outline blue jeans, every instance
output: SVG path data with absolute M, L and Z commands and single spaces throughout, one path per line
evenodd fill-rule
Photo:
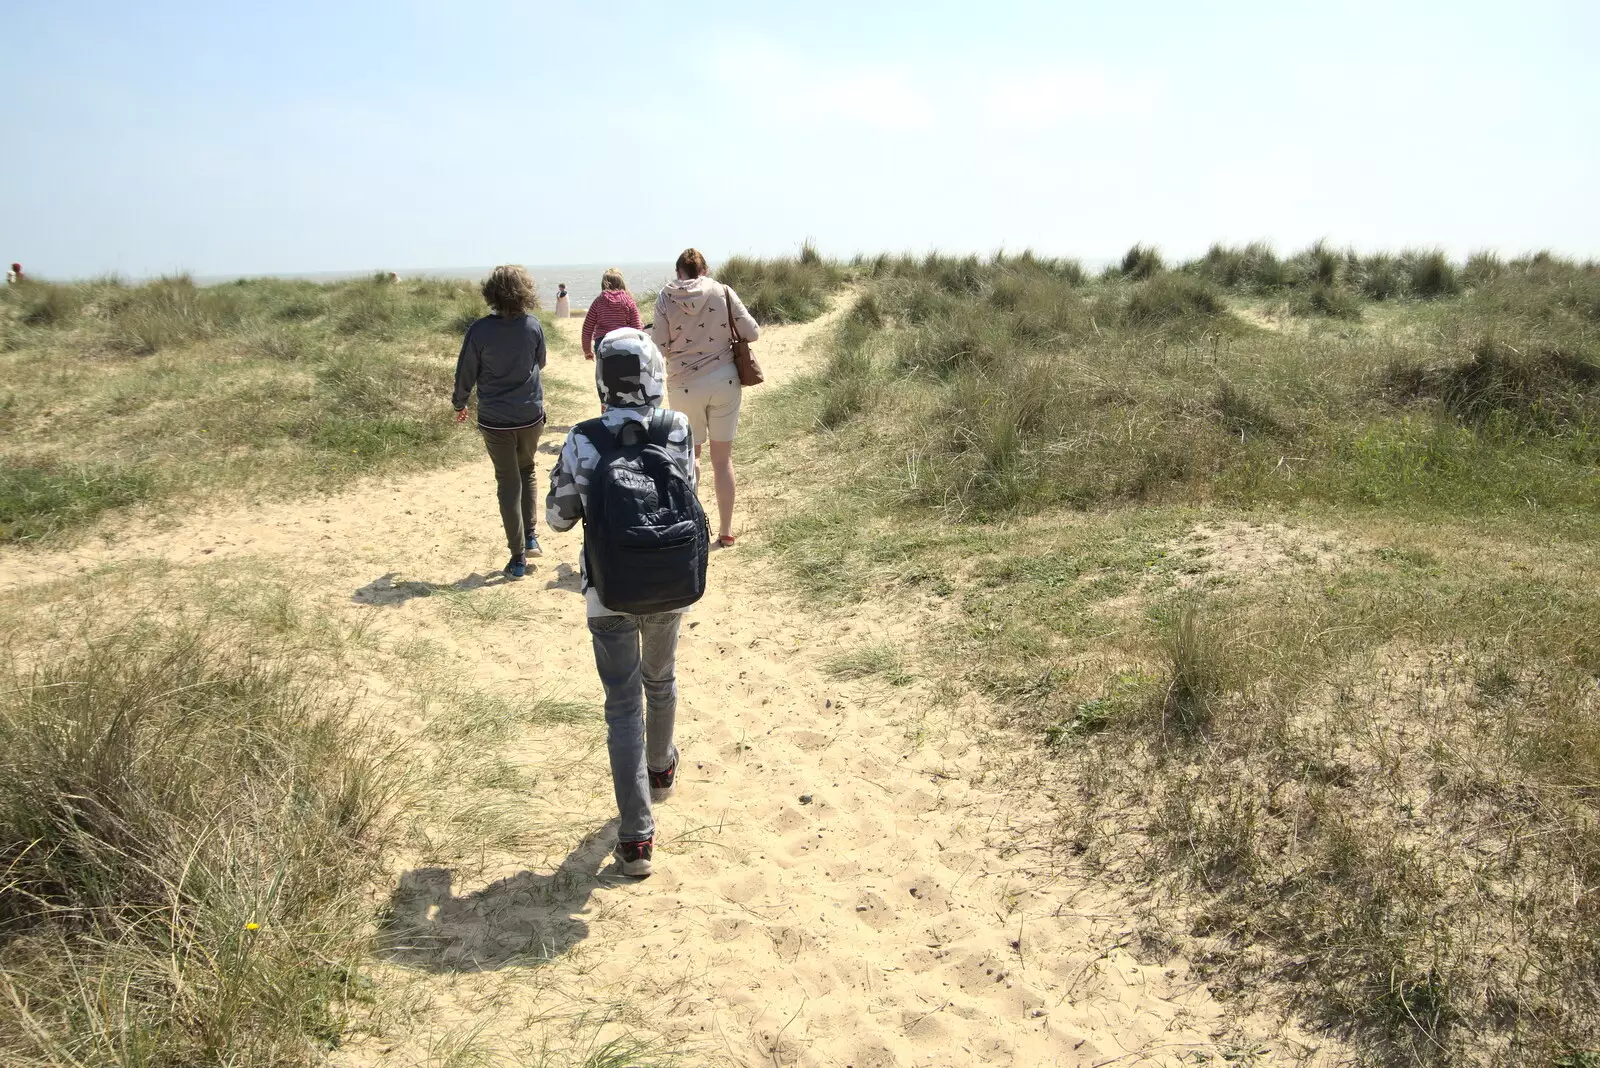
M 608 615 L 588 618 L 598 673 L 605 691 L 605 712 L 609 758 L 620 819 L 619 838 L 620 842 L 640 842 L 653 838 L 654 826 L 646 768 L 665 772 L 677 756 L 673 740 L 676 706 L 675 656 L 681 615 L 675 612 L 646 615 Z

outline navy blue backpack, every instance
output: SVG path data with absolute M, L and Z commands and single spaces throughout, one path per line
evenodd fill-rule
M 599 451 L 599 462 L 589 481 L 584 514 L 584 546 L 586 574 L 603 606 L 619 614 L 643 615 L 674 610 L 697 602 L 705 593 L 710 538 L 707 518 L 692 486 L 666 449 L 672 423 L 669 411 L 657 408 L 645 425 L 629 420 L 614 432 L 597 417 L 576 426 Z

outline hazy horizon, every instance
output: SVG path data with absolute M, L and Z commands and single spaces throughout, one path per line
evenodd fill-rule
M 950 3 L 860 5 L 818 0 L 796 21 L 791 7 L 757 2 L 709 19 L 663 18 L 656 7 L 622 0 L 598 10 L 489 3 L 464 14 L 414 2 L 229 8 L 179 1 L 132 8 L 96 0 L 82 5 L 16 6 L 0 16 L 0 52 L 11 90 L 0 124 L 9 163 L 0 174 L 0 256 L 44 277 L 353 273 L 394 264 L 658 262 L 693 244 L 710 258 L 791 253 L 808 237 L 826 254 L 1022 251 L 1103 261 L 1142 240 L 1181 260 L 1216 242 L 1268 241 L 1287 252 L 1319 240 L 1363 250 L 1440 247 L 1457 257 L 1484 248 L 1512 255 L 1543 248 L 1579 258 L 1600 256 L 1600 143 L 1600 8 L 1573 2 L 1278 5 L 1259 1 L 1114 9 L 1000 0 L 981 13 Z
M 571 303 L 574 308 L 586 307 L 600 292 L 603 272 L 614 267 L 623 273 L 626 285 L 636 295 L 657 289 L 673 276 L 673 263 L 668 260 L 649 263 L 524 264 L 535 280 L 540 306 L 547 309 L 554 307 L 559 284 L 567 284 Z M 191 275 L 196 284 L 204 286 L 228 284 L 239 279 L 259 278 L 308 281 L 323 283 L 368 277 L 384 271 L 393 271 L 403 279 L 426 278 L 482 280 L 496 265 L 475 265 L 454 267 L 384 267 L 337 271 L 295 271 L 240 275 Z M 151 278 L 127 279 L 132 282 L 147 281 Z

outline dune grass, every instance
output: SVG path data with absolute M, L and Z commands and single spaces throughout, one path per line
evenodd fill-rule
M 0 1057 L 8 1066 L 110 1065 L 145 1068 L 206 1064 L 297 1065 L 339 1041 L 345 1004 L 360 996 L 357 973 L 368 944 L 363 898 L 386 840 L 393 784 L 371 739 L 351 721 L 310 657 L 282 658 L 283 649 L 253 631 L 211 620 L 199 625 L 128 620 L 116 628 L 97 627 L 68 654 L 13 637 L 0 677 Z
M 846 268 L 833 261 L 825 259 L 808 242 L 795 258 L 761 259 L 733 256 L 713 271 L 714 277 L 732 287 L 758 323 L 776 325 L 811 321 L 826 310 L 830 295 L 849 277 Z
M 1355 256 L 1317 246 L 1285 258 L 1256 245 L 1172 268 L 1142 247 L 1098 280 L 1071 261 L 1023 255 L 776 261 L 723 265 L 763 321 L 810 318 L 845 280 L 863 287 L 832 340 L 826 369 L 759 406 L 748 455 L 807 505 L 773 524 L 773 548 L 814 595 L 947 605 L 915 660 L 983 692 L 1056 763 L 1061 864 L 1104 873 L 1142 897 L 1141 947 L 1153 962 L 1181 951 L 1220 994 L 1286 993 L 1309 1021 L 1349 1036 L 1370 1063 L 1576 1063 L 1600 1042 L 1600 858 L 1595 791 L 1600 779 L 1600 558 L 1596 268 L 1542 256 L 1455 264 L 1431 253 Z M 339 1038 L 367 942 L 365 890 L 390 830 L 382 818 L 392 779 L 323 682 L 351 634 L 311 627 L 294 599 L 257 580 L 227 590 L 228 617 L 193 619 L 169 607 L 44 636 L 25 613 L 3 621 L 9 657 L 0 684 L 0 849 L 0 1057 L 15 1064 L 298 1064 Z M 312 486 L 448 458 L 443 402 L 459 332 L 479 311 L 472 292 L 450 283 L 249 283 L 202 289 L 177 278 L 152 285 L 15 286 L 0 305 L 1 522 L 9 539 L 45 539 L 137 502 L 169 505 L 201 493 Z M 558 696 L 433 683 L 441 735 L 434 769 L 484 804 L 431 816 L 421 853 L 522 845 L 526 827 L 488 792 L 527 785 L 497 748 L 522 723 L 567 723 L 576 709 Z M 848 650 L 825 666 L 840 677 L 911 680 L 901 648 Z M 464 627 L 510 603 L 443 598 L 438 610 Z M 631 1063 L 643 1054 L 621 1047 L 584 1052 L 594 1063 Z M 1240 312 L 1282 306 L 1286 326 L 1266 330 Z
M 1444 304 L 1411 305 L 1402 322 L 1364 332 L 1339 321 L 1288 336 L 1256 329 L 1232 313 L 1220 289 L 1183 271 L 1087 287 L 1042 267 L 1002 260 L 979 266 L 956 260 L 919 279 L 891 273 L 861 296 L 836 340 L 819 402 L 822 423 L 835 426 L 893 394 L 908 416 L 881 430 L 907 458 L 883 470 L 873 489 L 905 503 L 938 503 L 944 510 L 984 513 L 1065 503 L 1082 506 L 1171 496 L 1250 504 L 1320 499 L 1361 502 L 1435 498 L 1447 508 L 1465 494 L 1481 505 L 1513 506 L 1530 498 L 1550 508 L 1592 510 L 1597 499 L 1591 472 L 1600 441 L 1595 318 L 1585 310 L 1600 271 L 1572 266 L 1555 299 L 1523 282 L 1505 279 Z M 1470 429 L 1456 416 L 1469 407 L 1479 411 Z M 858 433 L 873 435 L 879 421 L 863 420 Z
M 1218 992 L 1249 998 L 1282 992 L 1308 1022 L 1349 1038 L 1369 1063 L 1554 1063 L 1600 1046 L 1598 785 L 1600 781 L 1600 536 L 1600 269 L 1543 256 L 1455 264 L 1431 253 L 1356 256 L 1317 246 L 1286 258 L 1254 245 L 1168 270 L 1145 248 L 1098 280 L 1031 258 L 881 260 L 862 271 L 863 289 L 832 339 L 825 368 L 758 411 L 755 477 L 781 469 L 801 509 L 774 521 L 772 546 L 804 589 L 835 601 L 875 595 L 930 602 L 927 657 L 998 703 L 1006 727 L 1031 734 L 1058 765 L 1061 863 L 1105 873 L 1149 903 L 1140 935 L 1151 962 L 1182 951 Z M 1279 330 L 1259 327 L 1251 309 L 1306 302 Z M 871 667 L 864 655 L 839 661 L 841 671 Z
M 367 474 L 427 467 L 461 455 L 469 436 L 453 433 L 447 408 L 454 359 L 463 329 L 486 310 L 471 283 L 422 279 L 393 284 L 382 277 L 327 284 L 260 279 L 202 288 L 183 276 L 132 286 L 110 279 L 68 285 L 37 281 L 0 290 L 0 430 L 0 542 L 77 536 L 100 514 L 135 504 L 159 505 L 220 493 L 254 494 L 327 489 Z

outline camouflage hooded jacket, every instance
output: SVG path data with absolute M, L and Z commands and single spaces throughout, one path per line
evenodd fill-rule
M 646 423 L 655 409 L 661 406 L 665 391 L 665 359 L 649 336 L 638 329 L 620 328 L 608 333 L 596 347 L 595 374 L 599 399 L 607 406 L 601 421 L 612 431 L 629 421 Z M 576 426 L 567 435 L 557 463 L 552 470 L 546 502 L 546 518 L 551 530 L 568 531 L 583 518 L 590 479 L 599 463 L 599 450 Z M 672 411 L 672 426 L 668 435 L 667 450 L 692 485 L 696 485 L 697 472 L 688 417 Z M 614 614 L 602 606 L 585 573 L 582 580 L 590 617 Z

